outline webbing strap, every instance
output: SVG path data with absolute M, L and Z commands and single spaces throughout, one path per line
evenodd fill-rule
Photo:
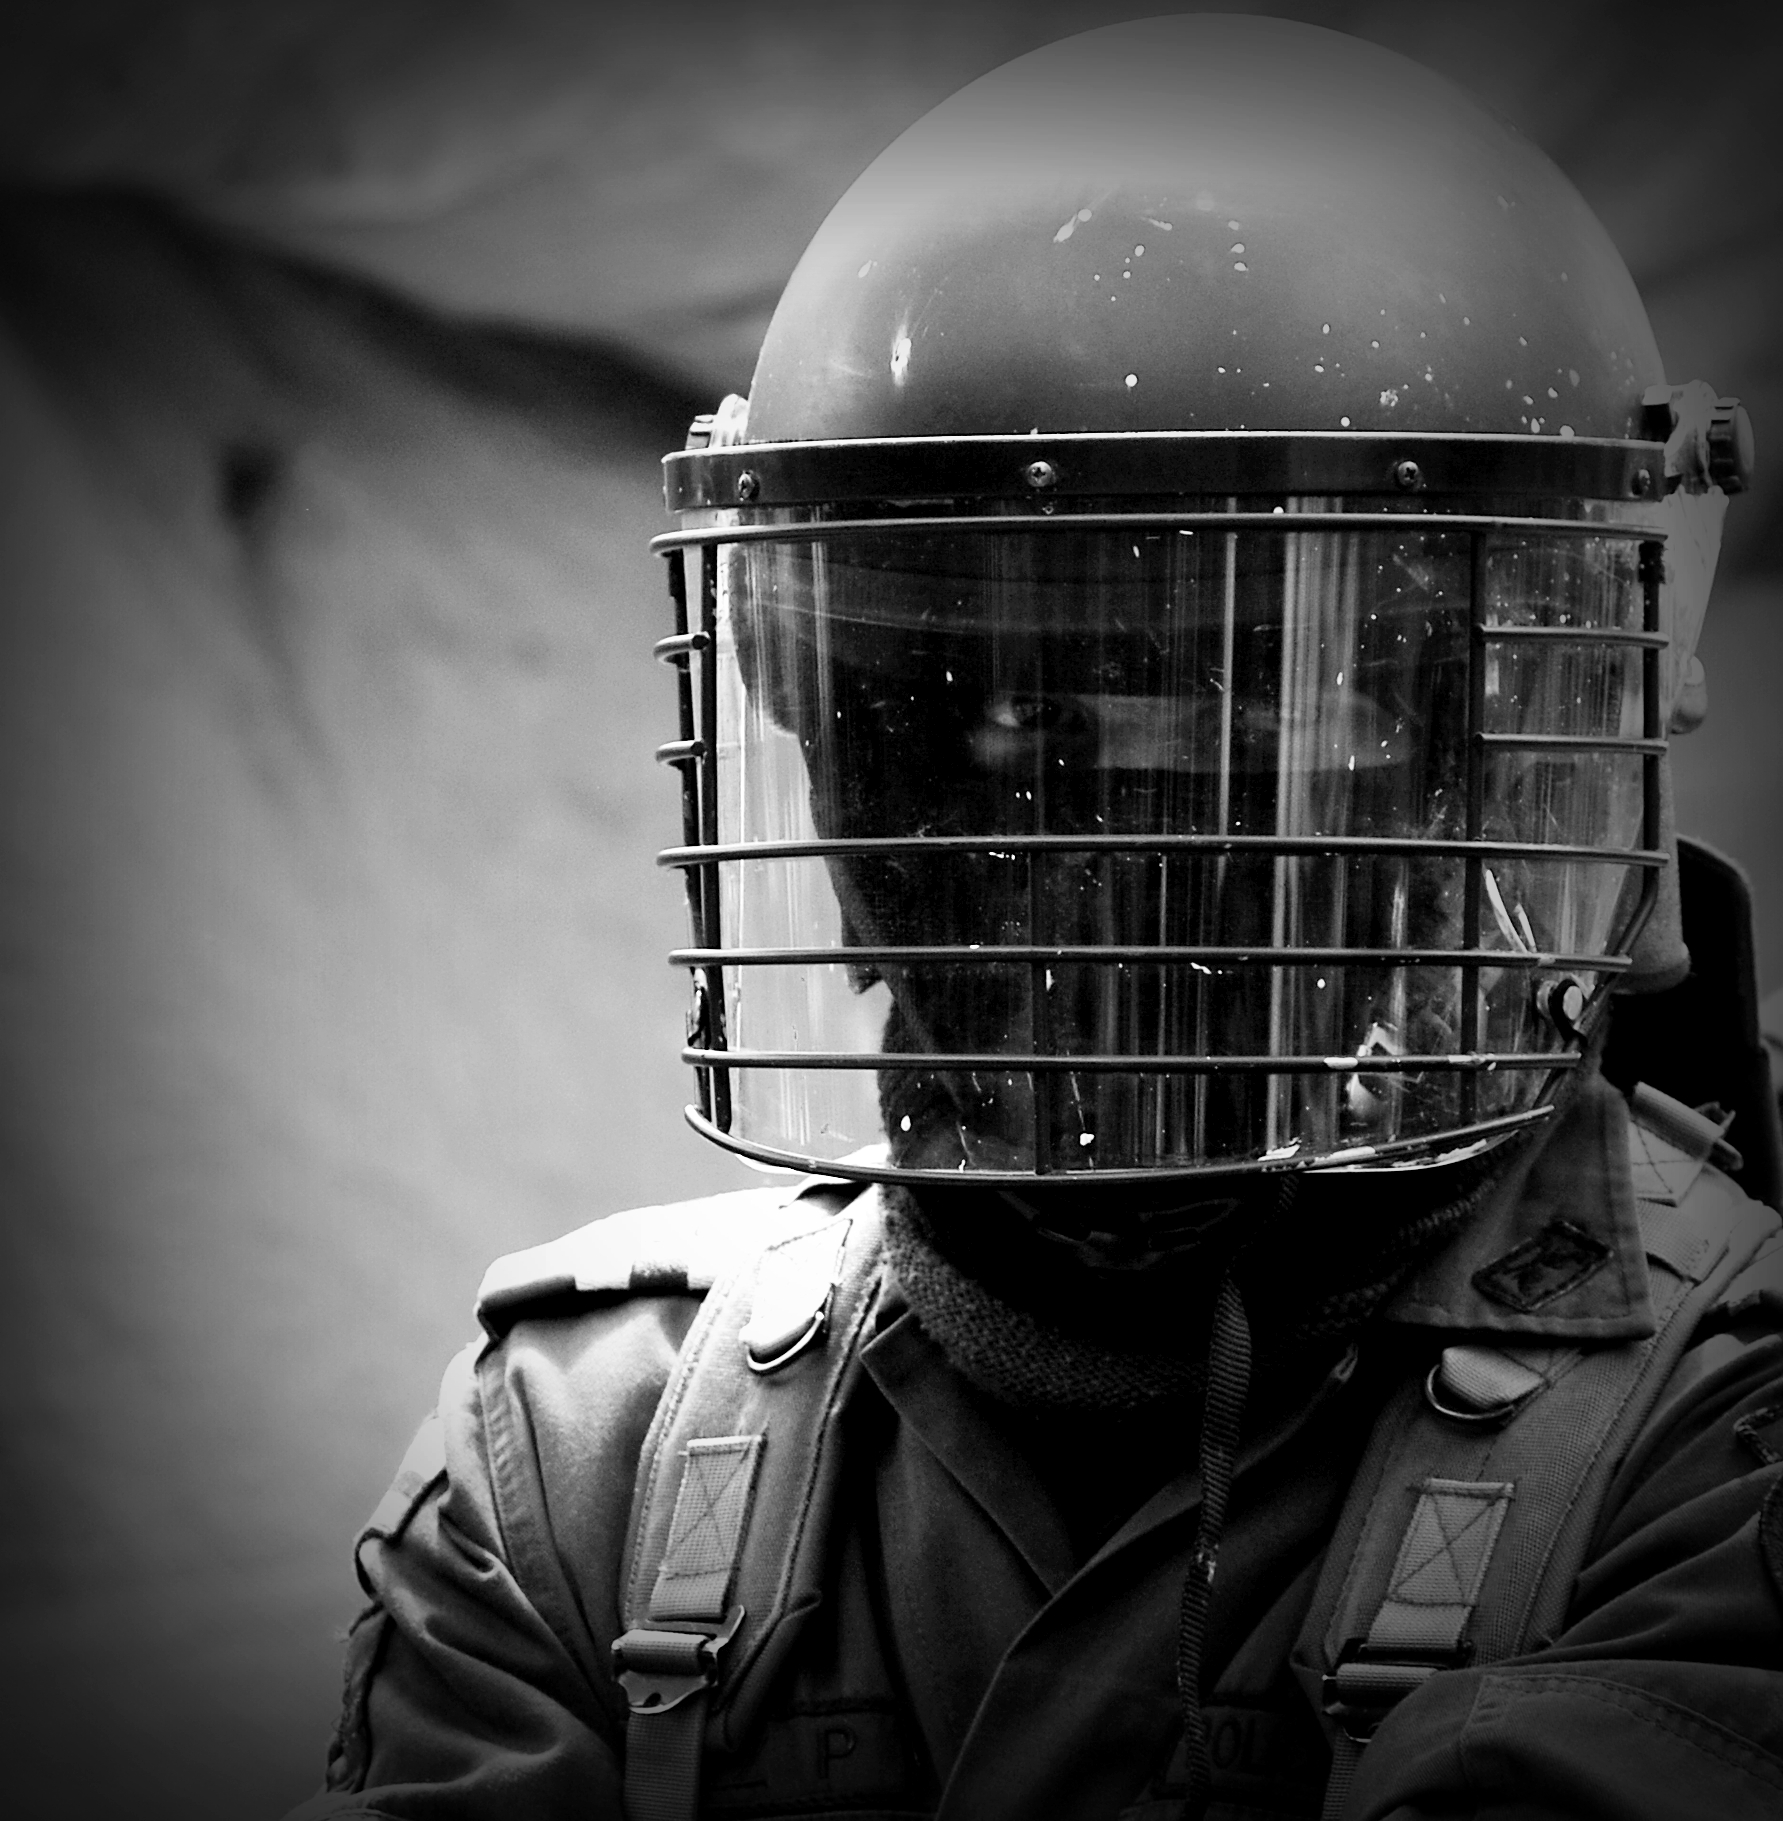
M 687 1821 L 697 1813 L 699 1772 L 711 1688 L 703 1686 L 683 1701 L 645 1720 L 635 1715 L 628 1727 L 623 1796 L 626 1821 Z
M 685 1448 L 668 1538 L 648 1608 L 648 1626 L 629 1630 L 614 1643 L 614 1665 L 630 1707 L 625 1767 L 625 1808 L 628 1821 L 689 1821 L 697 1809 L 699 1768 L 707 1713 L 720 1650 L 738 1628 L 740 1611 L 727 1621 L 727 1606 L 746 1531 L 764 1437 L 753 1434 L 692 1440 Z
M 1340 1821 L 1358 1769 L 1364 1742 L 1340 1731 L 1332 1741 L 1332 1762 L 1327 1781 L 1320 1821 Z
M 806 1614 L 817 1607 L 827 1518 L 840 1477 L 831 1428 L 856 1374 L 857 1339 L 874 1303 L 881 1224 L 876 1196 L 862 1196 L 839 1215 L 829 1193 L 788 1207 L 781 1231 L 714 1289 L 689 1333 L 641 1454 L 623 1586 L 627 1630 L 613 1647 L 630 1708 L 625 1765 L 625 1821 L 692 1821 L 698 1810 L 700 1764 L 709 1729 L 723 1740 L 733 1724 L 742 1733 Z
M 1474 1612 L 1514 1488 L 1508 1481 L 1468 1482 L 1428 1476 L 1423 1482 L 1396 1554 L 1384 1596 L 1364 1639 L 1346 1649 L 1326 1681 L 1326 1712 L 1341 1725 L 1321 1821 L 1338 1821 L 1365 1741 L 1385 1713 L 1437 1671 L 1461 1661 L 1464 1634 Z
M 1680 1276 L 1697 1281 L 1708 1262 L 1714 1237 L 1684 1207 L 1707 1163 L 1719 1152 L 1731 1152 L 1724 1136 L 1731 1119 L 1714 1120 L 1643 1084 L 1636 1084 L 1632 1102 L 1635 1114 L 1630 1126 L 1630 1170 L 1646 1251 Z
M 1631 1093 L 1630 1159 L 1637 1197 L 1674 1205 L 1688 1194 L 1705 1163 L 1712 1160 L 1731 1171 L 1742 1168 L 1742 1159 L 1725 1138 L 1733 1116 L 1713 1107 L 1714 1118 L 1644 1083 L 1637 1083 Z

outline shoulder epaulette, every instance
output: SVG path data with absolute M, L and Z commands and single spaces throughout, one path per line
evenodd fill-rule
M 836 1186 L 822 1183 L 804 1188 L 776 1185 L 610 1214 L 555 1240 L 498 1258 L 487 1270 L 476 1298 L 476 1318 L 491 1339 L 500 1339 L 523 1316 L 574 1297 L 596 1304 L 635 1296 L 705 1294 L 725 1273 L 779 1234 L 828 1212 Z

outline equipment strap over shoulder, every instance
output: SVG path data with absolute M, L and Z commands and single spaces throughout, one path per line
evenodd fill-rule
M 711 1717 L 739 1732 L 748 1726 L 749 1691 L 765 1688 L 819 1594 L 822 1545 L 839 1475 L 833 1425 L 855 1376 L 859 1334 L 872 1309 L 879 1280 L 880 1219 L 877 1195 L 868 1191 L 835 1212 L 808 1199 L 786 1206 L 777 1234 L 714 1287 L 688 1336 L 645 1442 L 635 1491 L 623 1584 L 624 1633 L 613 1646 L 615 1669 L 629 1702 L 625 1779 L 626 1821 L 691 1821 L 697 1811 L 700 1762 Z
M 1775 1228 L 1778 1218 L 1704 1166 L 1722 1137 L 1719 1125 L 1644 1089 L 1635 1101 L 1629 1153 L 1656 1330 L 1644 1339 L 1594 1346 L 1451 1346 L 1427 1375 L 1405 1384 L 1383 1409 L 1351 1488 L 1295 1651 L 1293 1668 L 1325 1716 L 1335 1756 L 1323 1815 L 1330 1821 L 1341 1813 L 1364 1746 L 1398 1702 L 1442 1669 L 1496 1661 L 1541 1643 L 1559 1632 L 1612 1475 L 1655 1403 L 1700 1320 Z

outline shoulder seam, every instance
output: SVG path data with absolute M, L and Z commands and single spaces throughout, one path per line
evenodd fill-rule
M 702 1295 L 744 1256 L 775 1235 L 781 1221 L 798 1218 L 802 1197 L 784 1186 L 730 1192 L 694 1201 L 615 1212 L 549 1242 L 497 1258 L 486 1272 L 475 1303 L 478 1321 L 492 1340 L 500 1340 L 515 1323 L 544 1305 L 610 1302 L 651 1295 Z

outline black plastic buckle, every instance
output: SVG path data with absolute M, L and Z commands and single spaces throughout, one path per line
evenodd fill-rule
M 624 1632 L 610 1647 L 614 1672 L 634 1713 L 664 1713 L 716 1683 L 719 1654 L 735 1635 L 745 1615 L 742 1605 L 735 1605 L 718 1628 L 640 1628 Z
M 1465 1642 L 1451 1648 L 1371 1646 L 1365 1638 L 1350 1638 L 1343 1647 L 1333 1669 L 1321 1678 L 1323 1712 L 1353 1741 L 1365 1744 L 1399 1702 L 1441 1671 L 1464 1666 L 1472 1657 L 1472 1644 Z

